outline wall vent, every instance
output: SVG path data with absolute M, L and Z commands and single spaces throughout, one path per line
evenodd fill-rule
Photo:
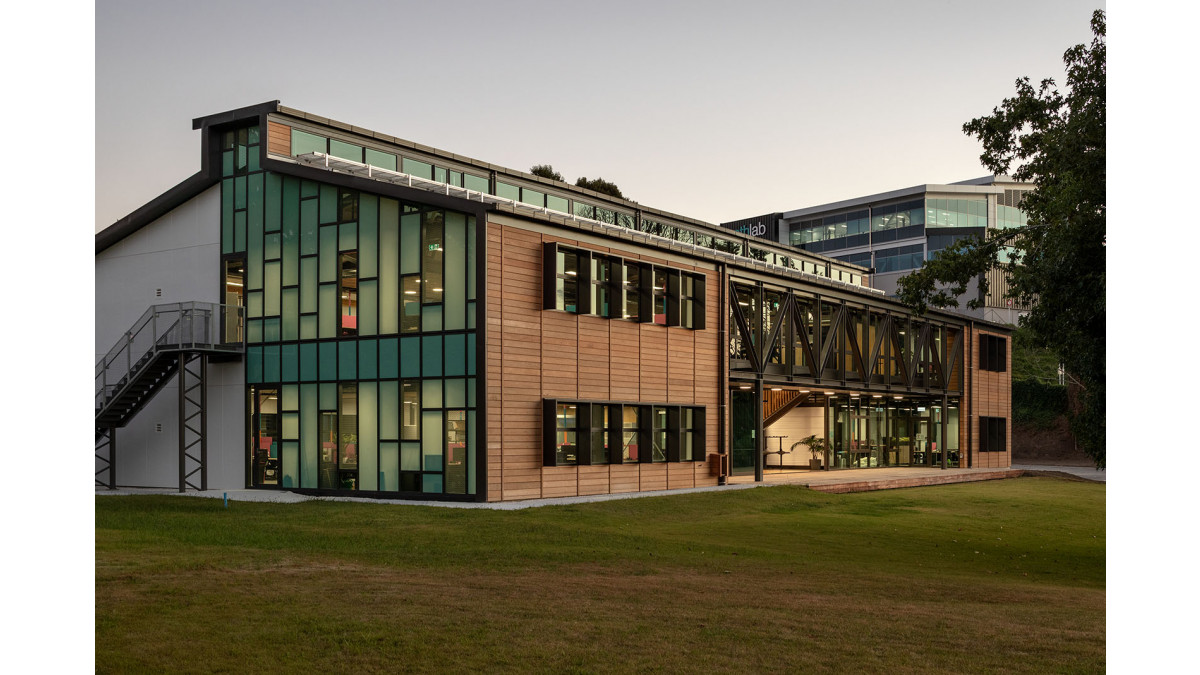
M 161 288 L 157 288 L 155 293 L 156 297 L 161 297 L 162 295 L 162 290 Z
M 158 433 L 162 433 L 162 424 L 160 423 L 156 423 L 155 427 L 155 431 Z

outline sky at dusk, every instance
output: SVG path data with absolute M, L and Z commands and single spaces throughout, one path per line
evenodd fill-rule
M 1062 54 L 1069 46 L 1090 41 L 1089 21 L 1095 0 L 981 2 L 626 2 L 426 2 L 258 3 L 219 1 L 201 3 L 109 1 L 96 5 L 96 230 L 106 227 L 200 169 L 200 135 L 190 127 L 192 118 L 275 99 L 287 106 L 515 169 L 548 162 L 568 179 L 602 176 L 643 204 L 714 223 L 921 184 L 951 182 L 985 175 L 978 143 L 961 132 L 962 123 L 987 113 L 1013 91 L 1018 76 L 1062 78 Z

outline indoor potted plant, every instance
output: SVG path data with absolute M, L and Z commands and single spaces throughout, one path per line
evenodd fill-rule
M 811 454 L 810 465 L 810 470 L 820 470 L 822 467 L 822 461 L 828 448 L 828 443 L 826 439 L 814 435 L 810 435 L 800 440 L 800 443 L 808 447 Z

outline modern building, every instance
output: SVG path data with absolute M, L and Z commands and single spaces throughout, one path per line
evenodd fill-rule
M 194 119 L 203 141 L 199 172 L 96 235 L 97 485 L 283 489 L 317 493 L 488 501 L 670 489 L 763 479 L 777 472 L 885 466 L 1006 467 L 1009 463 L 1008 329 L 1001 325 L 941 310 L 917 318 L 884 293 L 866 286 L 866 268 L 637 204 L 285 107 L 276 101 Z M 800 441 L 809 435 L 828 439 L 829 448 L 813 454 Z
M 983 235 L 986 230 L 1025 226 L 1027 219 L 1019 204 L 1032 185 L 1001 175 L 994 175 L 948 184 L 926 184 L 862 197 L 723 223 L 722 227 L 873 269 L 870 286 L 895 295 L 898 279 L 911 272 L 959 239 Z M 996 322 L 1016 325 L 1019 314 L 1028 310 L 1004 297 L 1009 283 L 1000 271 L 989 272 L 989 289 L 982 308 L 971 310 L 963 302 L 957 311 Z M 967 296 L 978 297 L 978 286 L 970 287 Z

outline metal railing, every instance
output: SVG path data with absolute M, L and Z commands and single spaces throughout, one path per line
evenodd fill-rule
M 185 302 L 152 305 L 96 364 L 95 383 L 96 410 L 100 410 L 160 352 L 169 351 L 200 350 L 239 353 L 244 352 L 244 307 L 201 302 Z

